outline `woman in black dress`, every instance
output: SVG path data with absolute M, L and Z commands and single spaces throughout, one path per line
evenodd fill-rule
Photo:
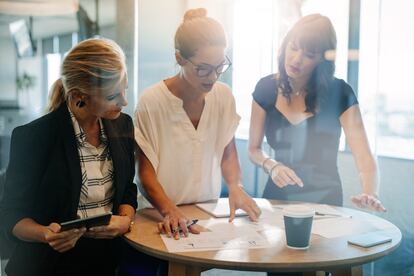
M 263 167 L 264 171 L 270 175 L 262 197 L 283 200 L 292 200 L 330 204 L 340 206 L 343 202 L 342 188 L 337 166 L 337 157 L 341 128 L 343 129 L 357 165 L 362 186 L 362 193 L 351 198 L 358 207 L 369 208 L 378 211 L 386 211 L 378 198 L 377 166 L 369 147 L 357 99 L 351 87 L 344 81 L 334 77 L 334 61 L 325 59 L 326 50 L 336 50 L 336 35 L 329 18 L 314 13 L 299 20 L 288 33 L 281 46 L 278 63 L 279 73 L 264 77 L 257 84 L 253 95 L 249 147 L 249 156 L 254 163 Z M 261 147 L 264 135 L 275 153 L 274 158 L 270 158 L 263 152 Z

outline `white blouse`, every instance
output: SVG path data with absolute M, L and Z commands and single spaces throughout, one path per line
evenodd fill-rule
M 176 204 L 182 204 L 198 202 L 219 198 L 221 190 L 221 162 L 225 147 L 231 142 L 241 117 L 236 113 L 235 102 L 234 98 L 229 87 L 223 83 L 217 82 L 205 98 L 205 105 L 197 129 L 193 125 L 183 107 L 183 101 L 169 91 L 163 80 L 151 87 L 146 89 L 140 98 L 135 113 L 135 139 L 142 150 L 151 163 L 157 175 L 158 180 L 169 198 Z M 139 198 L 139 208 L 151 206 L 141 194 Z

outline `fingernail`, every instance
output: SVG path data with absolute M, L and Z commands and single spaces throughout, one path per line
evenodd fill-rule
M 72 232 L 77 233 L 79 232 L 79 229 L 76 229 Z

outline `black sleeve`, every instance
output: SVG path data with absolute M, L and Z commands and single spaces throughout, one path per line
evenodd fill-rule
M 338 118 L 349 108 L 354 105 L 358 104 L 358 101 L 356 96 L 351 86 L 341 79 L 338 84 L 339 91 L 338 95 L 339 99 L 338 98 L 337 112 L 337 116 Z
M 274 78 L 274 74 L 273 74 L 260 79 L 259 81 L 256 85 L 255 89 L 252 95 L 255 102 L 260 105 L 263 109 L 267 111 L 274 106 L 276 98 L 276 90 L 277 86 L 276 83 L 276 79 Z
M 41 141 L 45 139 L 39 132 L 32 127 L 26 126 L 22 126 L 13 130 L 11 141 L 10 158 L 9 165 L 6 174 L 4 193 L 0 203 L 0 215 L 1 221 L 0 226 L 8 236 L 12 235 L 12 231 L 17 222 L 24 218 L 33 218 L 33 214 L 35 198 L 40 181 L 44 170 L 45 158 L 48 147 L 40 145 Z
M 134 136 L 134 128 L 132 120 L 130 116 L 126 115 L 126 127 L 127 137 L 128 157 L 130 160 L 130 168 L 129 170 L 130 174 L 128 177 L 128 182 L 126 185 L 125 190 L 121 204 L 126 204 L 131 205 L 136 210 L 138 206 L 137 199 L 137 186 L 134 182 L 135 172 L 135 152 L 137 147 Z

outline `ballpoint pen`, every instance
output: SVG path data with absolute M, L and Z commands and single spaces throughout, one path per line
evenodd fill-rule
M 353 216 L 349 215 L 339 214 L 327 213 L 317 212 L 316 210 L 315 215 L 322 216 L 326 216 L 339 217 L 350 218 Z
M 191 222 L 186 224 L 187 229 L 188 229 L 192 226 L 196 224 L 198 221 L 198 219 L 195 219 L 191 220 Z M 178 227 L 178 231 L 181 232 L 182 232 L 184 231 L 180 228 L 182 227 Z

